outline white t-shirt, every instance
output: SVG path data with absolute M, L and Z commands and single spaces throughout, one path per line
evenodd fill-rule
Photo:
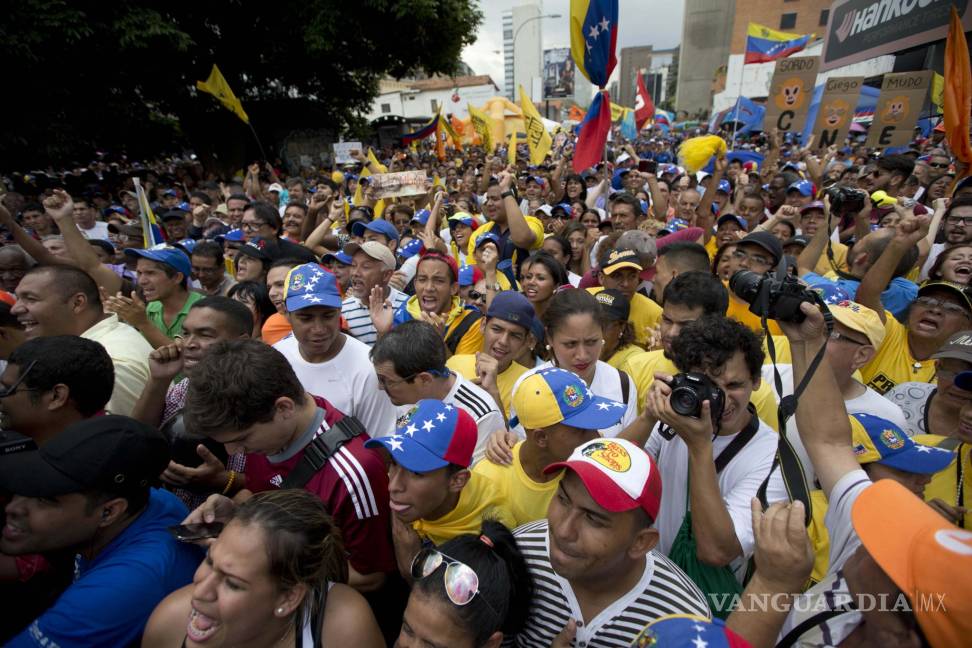
M 628 378 L 628 395 L 626 400 L 622 392 L 622 382 L 619 370 L 598 359 L 593 380 L 589 388 L 594 395 L 622 403 L 627 402 L 624 413 L 619 423 L 611 427 L 599 430 L 600 434 L 605 437 L 615 437 L 637 417 L 637 389 L 632 379 Z M 520 376 L 514 385 L 511 393 L 514 394 L 522 381 L 528 376 L 540 370 L 554 366 L 551 361 L 547 361 L 524 373 Z M 521 439 L 525 439 L 525 430 L 519 423 L 513 426 L 512 422 L 516 416 L 515 409 L 511 403 L 510 410 L 511 431 L 518 435 Z
M 395 408 L 384 391 L 380 389 L 375 371 L 369 356 L 370 347 L 346 334 L 343 348 L 333 359 L 322 363 L 309 363 L 301 356 L 297 339 L 291 334 L 272 346 L 287 358 L 301 383 L 308 392 L 326 399 L 341 412 L 358 419 L 372 438 L 376 438 L 394 434 L 395 427 Z
M 745 574 L 748 557 L 752 554 L 755 542 L 752 527 L 751 501 L 769 473 L 777 447 L 777 433 L 761 420 L 753 438 L 742 447 L 717 476 L 720 491 L 744 554 L 730 564 L 740 582 Z M 656 523 L 660 538 L 657 549 L 666 555 L 671 551 L 674 539 L 683 521 L 688 500 L 689 459 L 687 446 L 677 434 L 669 441 L 659 433 L 657 424 L 646 445 L 646 450 L 655 458 L 664 485 L 660 510 Z M 737 435 L 717 436 L 712 444 L 713 462 Z
M 473 456 L 472 465 L 484 458 L 488 438 L 494 431 L 506 429 L 505 419 L 497 405 L 490 395 L 484 390 L 457 373 L 451 372 L 455 379 L 453 386 L 441 401 L 464 410 L 476 421 L 478 434 L 476 447 Z M 410 411 L 413 405 L 406 405 L 397 407 L 396 413 L 398 417 L 396 425 L 400 425 L 405 421 L 405 417 Z
M 929 433 L 925 428 L 925 417 L 929 396 L 937 390 L 937 385 L 920 382 L 908 382 L 897 385 L 885 394 L 884 398 L 899 408 L 903 413 L 905 424 L 901 426 L 903 431 L 910 436 Z
M 110 240 L 108 225 L 106 222 L 96 221 L 91 229 L 85 229 L 78 227 L 79 230 L 86 239 L 97 239 Z
M 919 283 L 929 278 L 928 275 L 938 256 L 945 250 L 946 245 L 943 243 L 933 243 L 930 249 L 928 256 L 919 273 L 918 281 Z
M 576 288 L 578 287 L 581 279 L 583 278 L 579 275 L 573 272 L 568 270 L 567 274 L 570 285 Z

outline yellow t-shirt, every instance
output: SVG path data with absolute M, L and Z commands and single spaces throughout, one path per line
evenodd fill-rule
M 504 506 L 504 509 L 512 515 L 515 527 L 546 517 L 548 506 L 562 477 L 562 472 L 546 483 L 536 482 L 525 473 L 520 462 L 520 450 L 524 442 L 520 441 L 512 449 L 513 459 L 512 464 L 507 466 L 493 463 L 486 458 L 474 466 L 473 471 L 491 480 Z
M 662 307 L 647 297 L 636 292 L 630 303 L 629 321 L 634 332 L 636 344 L 645 348 L 650 341 L 652 330 L 657 326 L 662 314 Z M 593 295 L 605 289 L 601 287 L 594 287 L 586 289 Z
M 507 418 L 509 415 L 512 389 L 517 380 L 528 368 L 513 361 L 506 370 L 497 375 L 497 386 Z M 475 354 L 454 355 L 447 360 L 447 367 L 470 381 L 475 380 L 477 376 L 475 365 Z
M 541 248 L 544 240 L 544 228 L 542 223 L 538 218 L 531 216 L 524 216 L 525 219 L 531 231 L 534 235 L 534 244 L 529 248 L 530 252 Z M 476 240 L 480 235 L 491 231 L 496 225 L 494 221 L 489 221 L 474 230 L 469 240 L 467 247 L 467 264 L 475 264 L 474 253 Z M 512 260 L 515 265 L 518 261 L 515 254 Z
M 718 251 L 718 247 L 717 240 L 715 235 L 709 237 L 709 240 L 704 244 L 705 249 L 708 254 L 710 261 L 714 260 L 715 256 Z
M 879 393 L 884 394 L 897 385 L 906 382 L 935 382 L 935 361 L 930 359 L 919 361 L 913 356 L 907 338 L 907 328 L 899 322 L 891 313 L 885 311 L 885 338 L 875 357 L 860 370 L 864 382 Z
M 930 482 L 925 489 L 925 500 L 940 499 L 950 506 L 963 506 L 968 509 L 972 509 L 972 445 L 963 442 L 954 450 L 961 456 L 962 466 L 962 496 L 961 501 L 957 501 L 958 495 L 958 462 L 954 461 L 946 468 L 933 476 Z M 939 435 L 926 434 L 913 437 L 914 442 L 937 446 L 946 438 Z M 972 531 L 972 512 L 967 512 L 964 518 L 962 528 Z
M 729 295 L 729 304 L 726 312 L 726 316 L 739 322 L 745 325 L 754 331 L 759 333 L 763 332 L 761 319 L 749 311 L 750 305 L 739 299 L 728 287 L 728 283 L 724 281 Z M 775 320 L 767 320 L 768 328 L 771 334 L 775 336 L 782 336 L 783 332 L 778 325 Z
M 456 354 L 473 354 L 482 349 L 483 341 L 483 334 L 479 321 L 471 325 L 461 338 L 456 348 Z M 468 310 L 464 310 L 461 317 L 455 317 L 447 327 L 444 337 L 444 339 L 448 339 L 453 330 L 466 318 L 471 316 L 475 316 L 475 311 Z
M 848 247 L 842 243 L 832 242 L 832 247 L 834 258 L 834 262 L 839 270 L 843 272 L 848 272 L 847 261 Z M 830 261 L 826 253 L 826 248 L 819 258 L 813 271 L 817 274 L 822 276 L 830 274 L 835 277 Z
M 643 412 L 645 399 L 649 389 L 654 380 L 654 372 L 667 373 L 673 375 L 680 372 L 671 360 L 665 357 L 663 350 L 656 350 L 636 355 L 629 359 L 624 369 L 630 375 L 638 390 L 638 408 L 639 414 Z M 766 381 L 761 381 L 760 386 L 751 393 L 750 402 L 755 408 L 758 416 L 762 421 L 777 431 L 779 426 L 776 399 L 771 385 Z
M 629 358 L 645 352 L 642 348 L 634 344 L 628 344 L 628 345 L 615 351 L 615 352 L 607 361 L 608 364 L 613 367 L 620 370 L 625 370 L 625 366 Z
M 488 477 L 476 472 L 472 472 L 468 481 L 462 490 L 456 508 L 437 520 L 417 520 L 412 526 L 420 536 L 428 539 L 436 545 L 440 545 L 454 537 L 465 534 L 479 534 L 484 519 L 495 519 L 510 528 L 515 526 L 503 499 L 499 495 L 499 490 Z
M 814 554 L 814 563 L 807 587 L 822 581 L 829 569 L 829 532 L 825 523 L 825 516 L 829 507 L 828 499 L 822 490 L 813 490 L 809 493 L 812 511 L 811 523 L 807 528 Z

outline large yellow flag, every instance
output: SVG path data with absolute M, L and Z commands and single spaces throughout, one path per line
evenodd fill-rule
M 552 139 L 546 128 L 540 115 L 530 98 L 521 85 L 519 88 L 524 120 L 524 125 L 527 136 L 527 142 L 530 153 L 531 164 L 537 165 L 542 163 L 549 152 L 552 145 Z
M 479 136 L 483 147 L 486 152 L 491 154 L 494 149 L 494 145 L 491 135 L 492 120 L 488 115 L 472 106 L 471 104 L 467 104 L 471 122 L 475 131 Z
M 388 173 L 388 168 L 379 161 L 375 155 L 371 147 L 369 147 L 367 154 L 367 160 L 373 165 L 382 173 Z
M 442 110 L 440 105 L 439 113 L 440 123 L 445 132 L 449 137 L 454 148 L 459 151 L 463 150 L 460 138 L 452 123 L 446 116 L 442 114 Z
M 234 113 L 245 123 L 249 124 L 249 119 L 240 102 L 231 89 L 217 66 L 214 63 L 211 73 L 206 81 L 197 81 L 197 88 L 202 91 L 213 95 L 226 108 Z

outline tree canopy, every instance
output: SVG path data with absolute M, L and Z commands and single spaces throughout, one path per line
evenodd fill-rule
M 155 0 L 9 0 L 0 27 L 0 49 L 7 79 L 7 123 L 0 137 L 0 165 L 9 170 L 87 160 L 96 148 L 126 151 L 136 157 L 187 146 L 214 151 L 240 149 L 240 139 L 250 137 L 245 126 L 209 96 L 195 90 L 195 81 L 206 79 L 213 63 L 218 65 L 263 137 L 272 141 L 271 133 L 300 128 L 340 129 L 355 122 L 354 115 L 367 109 L 382 76 L 402 77 L 412 70 L 449 74 L 456 71 L 464 45 L 472 43 L 482 15 L 473 0 L 276 0 L 271 2 Z

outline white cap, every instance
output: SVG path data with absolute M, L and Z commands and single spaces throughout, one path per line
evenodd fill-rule
M 284 189 L 282 185 L 278 183 L 273 183 L 268 187 L 268 191 L 271 192 L 275 192 L 282 193 Z
M 623 152 L 617 157 L 616 162 L 620 164 L 630 159 L 630 155 L 626 152 Z

